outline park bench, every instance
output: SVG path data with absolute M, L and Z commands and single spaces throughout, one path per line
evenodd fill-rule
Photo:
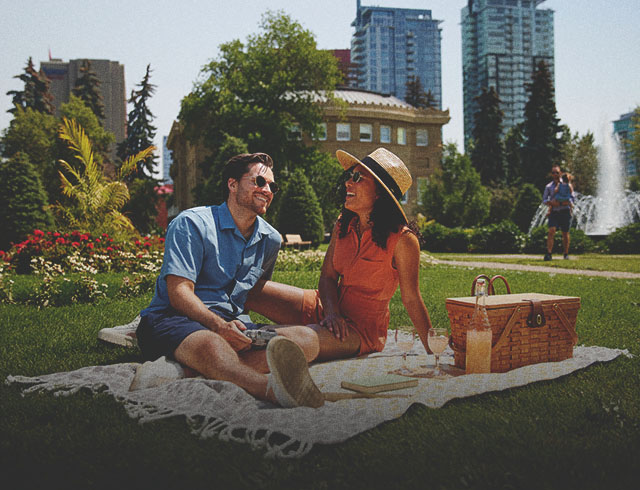
M 285 234 L 285 241 L 283 241 L 283 245 L 289 247 L 293 247 L 299 249 L 306 248 L 310 248 L 311 244 L 311 241 L 303 241 L 299 234 Z

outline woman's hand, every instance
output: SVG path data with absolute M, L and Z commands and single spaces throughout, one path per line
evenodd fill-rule
M 348 336 L 348 326 L 346 321 L 339 313 L 335 312 L 325 313 L 325 317 L 320 323 L 321 326 L 328 329 L 338 339 L 342 341 Z

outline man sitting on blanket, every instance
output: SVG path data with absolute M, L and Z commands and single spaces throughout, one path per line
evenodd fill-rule
M 225 202 L 218 206 L 197 207 L 183 211 L 169 225 L 166 236 L 163 265 L 156 283 L 154 296 L 149 306 L 141 312 L 141 320 L 136 333 L 138 344 L 145 358 L 152 361 L 166 355 L 208 378 L 233 382 L 255 397 L 285 406 L 321 406 L 324 402 L 323 396 L 310 377 L 307 363 L 318 357 L 318 340 L 312 330 L 303 326 L 281 327 L 277 329 L 278 336 L 270 341 L 266 350 L 251 350 L 251 341 L 243 332 L 247 329 L 259 329 L 244 312 L 247 293 L 261 279 L 270 280 L 281 243 L 280 234 L 259 216 L 265 214 L 278 188 L 272 172 L 273 162 L 269 155 L 262 153 L 236 155 L 226 163 L 222 178 Z

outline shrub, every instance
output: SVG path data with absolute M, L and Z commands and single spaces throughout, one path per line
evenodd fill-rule
M 422 236 L 423 247 L 422 248 L 431 252 L 456 252 L 461 253 L 468 252 L 469 248 L 471 233 L 460 228 L 449 228 L 431 220 L 421 227 L 420 232 Z
M 635 223 L 619 228 L 609 235 L 605 241 L 605 245 L 609 252 L 613 254 L 635 254 L 640 253 L 640 223 Z
M 277 217 L 278 224 L 277 228 L 283 234 L 300 234 L 303 240 L 310 240 L 315 247 L 324 240 L 324 230 L 322 212 L 315 193 L 304 173 L 299 169 L 291 174 L 281 202 Z
M 471 252 L 516 253 L 520 252 L 525 242 L 525 236 L 515 224 L 509 220 L 505 220 L 499 223 L 477 228 L 474 230 L 471 241 Z
M 4 231 L 0 234 L 0 249 L 6 250 L 11 244 L 19 241 L 35 228 L 46 228 L 52 225 L 52 216 L 46 208 L 47 204 L 47 197 L 38 174 L 26 155 L 19 153 L 7 161 L 0 161 L 0 222 Z
M 518 227 L 522 232 L 528 232 L 533 218 L 542 201 L 542 194 L 536 187 L 528 183 L 523 185 L 517 194 L 511 219 Z
M 525 252 L 530 253 L 541 254 L 546 253 L 546 248 L 548 229 L 546 226 L 539 226 L 532 230 L 531 234 L 527 235 L 524 250 Z M 577 254 L 593 251 L 597 248 L 593 240 L 581 230 L 573 228 L 570 231 L 570 253 Z M 562 235 L 560 231 L 557 231 L 554 240 L 553 252 L 558 253 L 562 253 L 563 248 L 562 241 Z
M 514 204 L 516 197 L 516 189 L 512 187 L 495 187 L 489 189 L 490 195 L 490 209 L 488 223 L 499 223 L 505 220 L 510 220 L 514 210 Z

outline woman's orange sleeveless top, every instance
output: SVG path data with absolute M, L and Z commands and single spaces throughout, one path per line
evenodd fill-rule
M 381 351 L 385 345 L 390 316 L 389 303 L 399 284 L 398 272 L 392 264 L 396 244 L 404 232 L 409 231 L 408 227 L 403 227 L 398 232 L 389 234 L 385 250 L 373 242 L 370 228 L 364 231 L 359 239 L 355 227 L 356 218 L 350 224 L 346 235 L 342 238 L 336 237 L 333 261 L 334 268 L 340 275 L 338 293 L 340 311 L 361 338 L 360 354 Z

